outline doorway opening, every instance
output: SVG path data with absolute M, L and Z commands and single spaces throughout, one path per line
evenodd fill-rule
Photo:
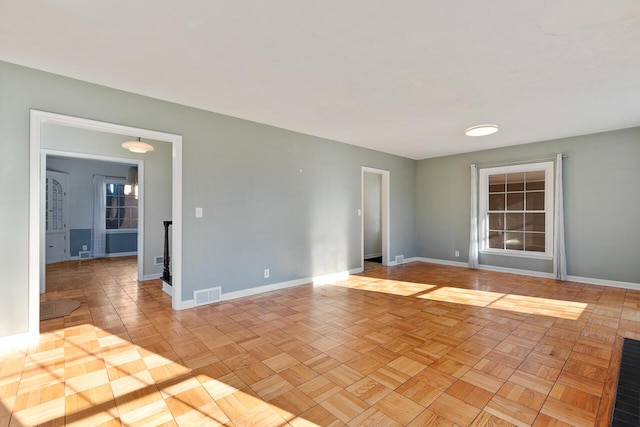
M 144 160 L 118 158 L 46 149 L 42 149 L 42 160 L 46 170 L 45 193 L 45 268 L 41 276 L 40 294 L 48 291 L 47 280 L 52 270 L 60 271 L 71 266 L 64 262 L 77 261 L 80 265 L 83 260 L 105 258 L 130 257 L 129 265 L 132 259 L 137 259 L 128 270 L 135 270 L 135 280 L 145 280 L 143 264 L 145 251 L 144 224 Z M 136 179 L 134 186 L 128 181 L 133 175 Z M 79 268 L 74 262 L 72 268 Z
M 389 266 L 389 199 L 389 189 L 390 175 L 388 171 L 366 167 L 362 167 L 361 176 L 361 251 L 362 269 L 367 270 L 382 266 Z
M 39 321 L 40 291 L 44 280 L 45 252 L 45 232 L 46 156 L 52 152 L 42 145 L 42 132 L 45 125 L 55 125 L 63 127 L 95 131 L 99 133 L 122 135 L 165 142 L 171 144 L 171 219 L 173 223 L 172 252 L 171 262 L 173 279 L 172 284 L 172 307 L 177 310 L 188 307 L 182 300 L 181 271 L 182 263 L 182 137 L 178 135 L 63 115 L 35 110 L 31 110 L 30 135 L 30 183 L 29 234 L 29 329 L 28 334 L 35 337 L 39 335 Z M 97 146 L 92 146 L 91 140 L 82 146 L 82 153 L 73 152 L 74 157 L 88 157 L 100 155 Z M 141 258 L 138 264 L 139 276 L 143 270 Z M 123 161 L 122 157 L 117 157 L 116 160 Z M 142 167 L 143 163 L 139 162 L 138 167 Z M 132 159 L 123 159 L 127 163 Z M 142 225 L 139 231 L 144 231 Z M 144 246 L 138 243 L 139 248 Z

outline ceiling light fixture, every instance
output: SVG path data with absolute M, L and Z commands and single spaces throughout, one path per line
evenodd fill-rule
M 473 126 L 465 130 L 465 135 L 470 136 L 485 136 L 493 134 L 499 131 L 499 126 L 492 124 L 483 124 L 481 125 Z
M 134 153 L 146 153 L 154 150 L 153 146 L 147 143 L 141 141 L 139 137 L 137 141 L 128 141 L 121 144 L 122 148 L 126 149 Z

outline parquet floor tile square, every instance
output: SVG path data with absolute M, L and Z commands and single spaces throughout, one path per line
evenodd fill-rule
M 320 403 L 320 404 L 331 413 L 343 422 L 347 423 L 354 418 L 369 408 L 369 405 L 358 398 L 354 395 L 345 390 L 342 390 Z
M 127 257 L 47 265 L 47 291 L 42 300 L 64 297 L 76 299 L 82 306 L 70 316 L 41 322 L 40 342 L 27 347 L 0 350 L 0 425 L 165 425 L 186 426 L 209 425 L 301 426 L 386 425 L 473 425 L 596 426 L 608 425 L 623 337 L 640 338 L 640 291 L 613 288 L 421 263 L 371 269 L 362 274 L 322 285 L 306 285 L 180 311 L 172 311 L 170 297 L 163 293 L 159 281 L 136 282 L 136 257 Z
M 380 400 L 374 406 L 391 418 L 402 425 L 406 425 L 425 409 L 424 407 L 396 392 L 391 392 Z
M 347 390 L 355 396 L 364 401 L 370 405 L 373 405 L 393 391 L 391 389 L 386 387 L 382 384 L 368 377 L 365 377 L 348 387 Z

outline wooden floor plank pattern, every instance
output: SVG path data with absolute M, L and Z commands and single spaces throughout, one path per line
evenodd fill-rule
M 136 257 L 127 257 L 47 265 L 47 292 L 41 299 L 69 298 L 81 302 L 81 307 L 67 317 L 42 321 L 40 342 L 27 348 L 4 349 L 0 362 L 0 427 L 39 425 L 253 425 L 257 426 L 458 425 L 545 425 L 608 426 L 615 389 L 622 337 L 640 338 L 640 292 L 629 290 L 414 262 L 390 268 L 378 267 L 333 283 L 302 286 L 176 312 L 158 280 L 136 282 Z

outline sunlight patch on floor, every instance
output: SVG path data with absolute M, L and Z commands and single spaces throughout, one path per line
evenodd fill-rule
M 359 276 L 351 276 L 346 280 L 340 280 L 327 283 L 332 285 L 354 289 L 377 292 L 401 296 L 409 296 L 434 289 L 434 285 L 384 279 L 371 278 Z
M 539 315 L 574 320 L 578 319 L 588 306 L 587 303 L 576 302 L 563 300 L 486 291 L 448 286 L 440 286 L 402 281 L 359 276 L 350 276 L 346 279 L 342 279 L 326 283 L 335 286 L 408 297 L 414 296 L 420 299 L 479 307 L 483 307 L 525 314 Z
M 505 296 L 505 294 L 485 291 L 457 288 L 447 286 L 435 289 L 428 293 L 418 296 L 418 298 L 444 302 L 448 302 L 483 307 L 487 306 Z
M 118 420 L 125 424 L 166 422 L 175 419 L 179 425 L 216 425 L 230 423 L 227 413 L 234 413 L 234 419 L 264 425 L 284 425 L 297 416 L 265 400 L 251 390 L 233 373 L 215 378 L 187 367 L 92 325 L 79 325 L 70 328 L 42 334 L 40 341 L 27 351 L 22 372 L 23 381 L 20 387 L 28 386 L 27 394 L 21 392 L 21 399 L 0 397 L 0 401 L 5 409 L 16 408 L 12 418 L 17 425 L 33 425 L 46 423 L 72 425 L 93 425 Z M 5 373 L 15 375 L 15 370 L 4 366 Z M 66 377 L 76 371 L 78 375 Z M 6 379 L 1 375 L 0 384 Z

